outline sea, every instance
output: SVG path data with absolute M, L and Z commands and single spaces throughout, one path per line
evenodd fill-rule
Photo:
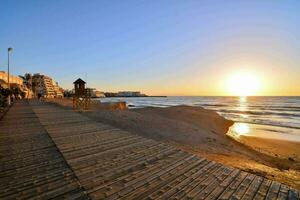
M 98 99 L 102 102 L 112 102 L 125 101 L 129 108 L 130 109 L 134 109 L 148 107 L 165 107 L 181 105 L 199 106 L 204 108 L 213 110 L 217 112 L 222 116 L 235 122 L 229 131 L 231 136 L 250 136 L 267 138 L 300 142 L 300 97 L 289 97 L 285 96 L 267 97 L 225 97 L 183 96 L 173 96 L 171 97 L 129 97 L 119 98 L 115 97 L 111 98 L 104 98 Z

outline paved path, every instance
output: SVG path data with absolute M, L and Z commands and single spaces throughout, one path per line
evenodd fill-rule
M 78 178 L 80 184 L 76 185 L 80 195 L 82 191 L 77 185 L 81 184 L 91 199 L 299 199 L 299 192 L 282 184 L 261 177 L 219 164 L 177 149 L 169 145 L 131 134 L 127 132 L 92 120 L 78 113 L 49 104 L 38 104 L 31 101 L 31 107 L 23 103 L 17 103 L 0 124 L 0 131 L 4 127 L 14 134 L 14 129 L 8 127 L 4 121 L 9 121 L 9 115 L 14 111 L 25 109 L 34 111 L 43 127 L 47 132 L 39 141 L 44 141 L 48 134 L 54 142 L 68 164 L 74 172 L 77 177 L 72 176 L 72 180 Z M 10 160 L 10 155 L 4 150 L 1 159 L 1 168 L 6 165 L 5 161 Z M 1 173 L 1 181 L 8 187 L 2 187 L 1 196 L 14 185 L 7 185 L 8 179 L 2 179 Z M 27 115 L 18 115 L 21 121 L 29 121 Z M 38 144 L 37 139 L 31 141 L 31 145 L 22 147 L 31 149 L 33 144 Z M 10 144 L 9 140 L 1 140 L 1 144 Z M 5 137 L 8 133 L 1 132 L 0 136 Z M 56 159 L 49 156 L 49 162 Z M 43 150 L 35 149 L 36 153 Z M 22 123 L 17 126 L 22 127 Z

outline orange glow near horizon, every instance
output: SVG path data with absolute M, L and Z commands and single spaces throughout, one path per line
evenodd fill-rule
M 148 95 L 169 96 L 240 96 L 244 97 L 249 96 L 300 96 L 300 86 L 299 82 L 300 78 L 299 73 L 289 73 L 282 69 L 276 69 L 265 63 L 261 64 L 248 61 L 248 65 L 246 61 L 244 62 L 231 62 L 227 64 L 218 63 L 217 67 L 223 65 L 222 69 L 218 67 L 209 71 L 201 72 L 203 71 L 192 70 L 193 73 L 187 73 L 179 77 L 174 76 L 171 74 L 159 80 L 151 79 L 143 81 L 133 79 L 125 82 L 119 81 L 120 86 L 114 86 L 110 84 L 93 82 L 89 85 L 100 85 L 99 90 L 114 92 L 130 90 L 131 91 L 140 91 Z

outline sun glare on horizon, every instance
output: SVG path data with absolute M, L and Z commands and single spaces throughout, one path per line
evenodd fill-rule
M 241 72 L 237 72 L 229 76 L 225 83 L 225 85 L 226 89 L 229 94 L 229 95 L 238 96 L 250 96 L 257 95 L 257 94 L 260 89 L 261 85 L 259 80 L 257 76 L 253 73 L 245 71 L 239 71 Z

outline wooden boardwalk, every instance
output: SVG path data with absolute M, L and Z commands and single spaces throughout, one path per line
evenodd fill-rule
M 59 151 L 43 127 L 27 102 L 19 102 L 13 106 L 0 122 L 0 199 L 26 199 L 33 198 L 48 199 L 53 198 L 88 199 L 88 196 L 85 194 L 73 172 L 67 164 Z
M 287 186 L 261 177 L 219 164 L 177 149 L 169 145 L 131 134 L 127 132 L 92 120 L 78 113 L 49 104 L 39 104 L 31 101 L 31 107 L 24 103 L 17 103 L 4 118 L 0 124 L 1 135 L 1 144 L 8 147 L 1 149 L 1 194 L 3 198 L 8 195 L 7 191 L 19 191 L 19 187 L 23 187 L 23 179 L 18 179 L 19 185 L 13 184 L 7 176 L 2 179 L 2 171 L 6 172 L 5 166 L 14 165 L 17 170 L 19 161 L 25 165 L 27 160 L 22 154 L 16 155 L 17 159 L 13 159 L 7 149 L 12 142 L 18 143 L 21 138 L 13 139 L 5 135 L 12 134 L 18 134 L 23 125 L 29 135 L 37 132 L 29 124 L 17 123 L 17 121 L 29 122 L 31 115 L 21 114 L 10 119 L 11 112 L 21 113 L 25 110 L 30 113 L 34 111 L 43 127 L 48 132 L 43 132 L 43 137 L 33 139 L 29 139 L 29 145 L 23 145 L 22 150 L 30 149 L 31 153 L 42 154 L 43 149 L 37 147 L 42 143 L 51 143 L 53 148 L 58 148 L 68 165 L 64 169 L 68 171 L 71 167 L 69 184 L 73 184 L 77 178 L 80 183 L 76 185 L 76 195 L 80 196 L 85 193 L 79 188 L 80 184 L 91 199 L 299 199 L 299 192 Z M 50 168 L 52 167 L 51 163 L 57 159 L 51 154 L 47 159 Z M 32 171 L 31 180 L 35 183 L 35 175 Z M 13 151 L 20 150 L 17 143 Z M 52 139 L 57 147 L 53 147 L 53 143 L 47 141 Z M 12 128 L 13 124 L 20 127 L 18 129 Z M 11 173 L 10 176 L 15 180 L 15 174 Z M 9 132 L 2 132 L 5 128 Z M 41 196 L 46 191 L 41 191 Z M 72 176 L 74 171 L 76 177 Z M 28 131 L 25 126 L 29 126 Z

